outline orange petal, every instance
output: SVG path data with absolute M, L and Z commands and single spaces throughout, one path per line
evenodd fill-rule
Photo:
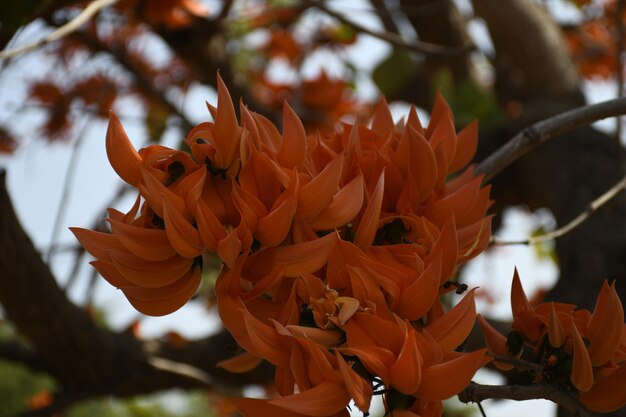
M 131 185 L 136 186 L 141 182 L 142 178 L 140 167 L 142 164 L 142 159 L 130 141 L 125 131 L 116 115 L 111 111 L 106 136 L 106 150 L 109 161 L 116 172 L 122 179 Z
M 354 244 L 362 250 L 365 251 L 371 246 L 377 233 L 384 193 L 384 170 L 380 175 L 376 186 L 370 198 L 367 206 L 359 222 L 359 225 L 354 240 Z
M 455 172 L 461 169 L 470 163 L 476 152 L 478 144 L 478 120 L 473 121 L 457 134 L 457 145 L 455 154 L 448 168 L 449 172 Z
M 423 358 L 419 351 L 415 337 L 415 330 L 409 327 L 401 350 L 396 361 L 390 369 L 391 384 L 402 393 L 409 394 L 416 392 L 420 385 L 422 378 L 422 374 Z
M 490 353 L 497 356 L 510 357 L 512 356 L 507 345 L 507 338 L 498 331 L 492 326 L 478 313 L 477 319 L 482 331 L 484 339 L 488 348 Z M 496 361 L 493 362 L 500 370 L 507 371 L 513 369 L 514 365 L 504 363 Z
M 270 400 L 269 403 L 292 412 L 303 414 L 307 416 L 320 417 L 327 416 L 340 411 L 346 407 L 350 401 L 350 396 L 343 384 L 332 381 L 326 381 L 311 389 L 289 396 Z
M 225 238 L 220 240 L 217 244 L 217 253 L 224 262 L 228 267 L 233 267 L 237 257 L 238 257 L 242 250 L 242 242 L 239 237 L 236 229 L 233 229 Z
M 385 98 L 381 96 L 379 102 L 377 103 L 372 121 L 371 130 L 383 137 L 387 136 L 389 133 L 393 132 L 395 128 L 392 116 Z
M 470 353 L 464 354 L 450 361 L 427 367 L 422 370 L 422 382 L 415 395 L 421 399 L 429 401 L 442 401 L 458 393 L 466 387 L 478 369 L 482 366 L 487 349 L 481 349 Z
M 245 373 L 250 371 L 258 366 L 262 362 L 262 358 L 256 357 L 246 352 L 242 353 L 229 359 L 218 362 L 216 366 L 224 369 L 230 372 L 237 373 Z
M 622 338 L 624 326 L 624 313 L 622 304 L 613 284 L 609 287 L 606 281 L 604 281 L 602 288 L 588 326 L 588 337 L 591 342 L 588 349 L 589 355 L 594 366 L 600 366 L 609 361 L 620 345 Z
M 165 231 L 170 242 L 178 254 L 187 258 L 194 258 L 199 255 L 204 251 L 204 245 L 200 237 L 198 230 L 192 224 L 188 222 L 182 214 L 170 203 L 168 199 L 163 199 L 163 217 L 165 224 Z
M 270 274 L 267 275 L 260 279 L 252 289 L 248 292 L 241 295 L 241 299 L 246 302 L 257 297 L 261 295 L 265 292 L 277 286 L 281 282 L 284 275 L 283 269 L 279 267 L 275 267 Z
M 310 340 L 318 345 L 328 348 L 338 346 L 344 339 L 343 334 L 336 330 L 326 330 L 314 327 L 309 327 L 294 325 L 288 325 L 284 327 L 293 335 Z
M 230 400 L 241 413 L 245 417 L 307 417 L 302 414 L 296 413 L 274 405 L 270 404 L 268 400 L 249 398 L 235 398 Z
M 254 233 L 256 238 L 263 244 L 269 246 L 278 246 L 284 241 L 291 227 L 292 221 L 297 208 L 298 196 L 298 190 L 299 186 L 297 176 L 296 180 L 286 189 L 281 197 L 283 198 L 283 202 L 274 209 L 266 216 L 260 219 Z
M 335 351 L 339 369 L 347 390 L 357 406 L 363 413 L 368 413 L 373 392 L 372 388 L 369 382 L 360 377 L 346 362 L 341 354 L 337 351 Z
M 412 184 L 415 188 L 415 196 L 412 200 L 413 205 L 413 209 L 418 209 L 417 205 L 426 199 L 430 194 L 435 186 L 438 174 L 437 162 L 431 146 L 420 133 L 410 127 L 408 128 L 410 144 L 410 151 L 409 172 Z
M 123 276 L 115 266 L 112 262 L 100 260 L 89 262 L 98 272 L 100 275 L 112 285 L 117 288 L 128 286 L 133 284 L 125 278 Z
M 159 217 L 163 218 L 163 203 L 166 199 L 178 210 L 188 216 L 185 201 L 179 196 L 175 194 L 151 174 L 149 170 L 142 166 L 140 169 L 143 176 L 143 182 L 138 187 L 140 192 L 150 207 Z
M 109 252 L 110 250 L 121 251 L 127 250 L 125 246 L 120 242 L 117 236 L 107 233 L 99 232 L 81 228 L 72 227 L 70 229 L 82 246 L 92 255 L 97 259 L 110 260 Z
M 382 379 L 385 383 L 390 384 L 392 380 L 390 374 L 390 369 L 397 359 L 393 352 L 383 348 L 375 346 L 365 347 L 359 348 L 341 348 L 340 351 L 350 355 L 358 357 L 368 371 Z
M 426 326 L 428 331 L 444 350 L 453 350 L 459 346 L 468 336 L 474 324 L 476 314 L 475 310 L 474 289 L 471 289 L 465 296 L 451 311 Z
M 573 351 L 573 360 L 571 378 L 573 384 L 579 391 L 586 391 L 590 390 L 593 384 L 594 380 L 592 364 L 586 347 L 575 325 L 572 325 L 572 336 L 574 344 Z
M 177 293 L 166 298 L 153 301 L 142 300 L 132 295 L 126 290 L 125 295 L 133 307 L 144 314 L 152 316 L 161 316 L 172 313 L 180 308 L 189 301 L 199 286 L 201 278 L 201 268 L 196 267 L 185 277 L 180 280 L 185 282 L 184 288 Z
M 534 309 L 527 298 L 523 289 L 519 276 L 517 269 L 515 267 L 511 291 L 511 304 L 512 312 L 514 319 L 533 312 Z
M 219 74 L 217 76 L 218 104 L 215 119 L 215 127 L 214 131 L 215 137 L 215 146 L 218 152 L 216 155 L 215 167 L 224 169 L 230 167 L 236 155 L 239 143 L 239 135 L 241 130 L 238 125 L 234 108 L 229 92 Z
M 334 196 L 331 202 L 319 214 L 310 224 L 315 230 L 331 230 L 335 228 L 340 227 L 348 223 L 356 217 L 362 208 L 364 182 L 362 174 L 359 174 L 339 191 Z
M 433 149 L 441 146 L 444 152 L 445 160 L 449 163 L 453 161 L 456 153 L 457 141 L 457 137 L 452 112 L 442 94 L 438 91 L 435 98 L 435 102 L 426 133 L 426 137 L 429 141 Z
M 153 262 L 147 261 L 125 252 L 109 251 L 112 262 L 124 277 L 124 278 L 136 285 L 149 288 L 157 288 L 166 286 L 181 278 L 191 267 L 194 260 L 177 256 L 164 261 Z
M 312 241 L 292 245 L 277 247 L 275 262 L 277 266 L 283 267 L 285 276 L 290 277 L 295 277 L 304 274 L 314 273 L 324 266 L 327 261 L 329 252 L 336 238 L 336 233 L 330 233 L 325 236 Z
M 400 299 L 396 313 L 403 318 L 413 321 L 418 319 L 425 315 L 431 308 L 437 298 L 439 290 L 441 269 L 441 256 L 431 263 L 423 273 L 410 285 L 402 290 L 400 294 Z
M 579 393 L 579 400 L 589 411 L 604 413 L 613 412 L 626 405 L 626 366 L 622 365 L 609 375 L 599 381 L 588 391 Z
M 548 338 L 551 345 L 556 348 L 560 348 L 563 344 L 565 340 L 564 330 L 562 325 L 560 321 L 554 308 L 554 303 L 550 303 L 550 313 L 548 323 Z
M 443 226 L 441 229 L 440 234 L 428 255 L 426 256 L 425 261 L 428 264 L 433 262 L 437 257 L 441 257 L 441 271 L 440 284 L 442 284 L 452 276 L 457 267 L 458 247 L 458 242 L 455 223 L 453 218 L 450 218 Z
M 221 224 L 219 220 L 207 205 L 203 202 L 199 201 L 196 206 L 195 218 L 197 223 L 200 237 L 204 245 L 208 250 L 213 252 L 217 250 L 218 242 L 226 237 L 227 235 L 223 225 Z
M 123 286 L 119 288 L 128 296 L 129 295 L 138 300 L 143 301 L 155 301 L 164 300 L 181 294 L 182 293 L 188 293 L 196 290 L 199 285 L 201 277 L 201 269 L 199 265 L 189 270 L 190 271 L 181 278 L 168 286 L 157 288 L 151 288 L 141 287 L 134 285 Z
M 278 154 L 278 160 L 281 165 L 287 168 L 302 168 L 305 159 L 307 147 L 306 134 L 301 121 L 285 100 L 283 103 L 283 141 Z
M 340 180 L 343 164 L 343 155 L 340 156 L 327 165 L 322 171 L 309 182 L 300 188 L 298 199 L 298 210 L 296 214 L 296 218 L 312 219 L 331 202 L 336 191 Z
M 128 251 L 141 258 L 150 261 L 160 261 L 168 259 L 176 254 L 176 252 L 170 243 L 165 230 L 155 229 L 149 229 L 128 224 L 109 218 L 108 221 L 114 234 Z
M 284 336 L 280 335 L 274 328 L 263 323 L 247 311 L 243 311 L 243 315 L 247 332 L 250 337 L 251 341 L 255 348 L 264 359 L 277 366 L 289 366 L 289 350 L 287 350 L 284 341 L 283 343 Z

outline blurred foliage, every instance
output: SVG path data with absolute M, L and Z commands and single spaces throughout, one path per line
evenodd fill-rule
M 482 87 L 474 80 L 468 79 L 455 83 L 451 72 L 447 68 L 439 71 L 436 75 L 433 84 L 434 88 L 439 90 L 450 106 L 455 117 L 455 122 L 460 126 L 464 126 L 476 119 L 480 120 L 481 124 L 481 129 L 492 129 L 502 124 L 505 119 L 496 97 L 495 93 Z
M 215 415 L 211 410 L 206 392 L 198 391 L 185 392 L 181 391 L 171 391 L 171 392 L 156 394 L 148 396 L 137 397 L 125 400 L 111 399 L 91 400 L 83 402 L 70 408 L 66 414 L 67 417 L 187 417 L 211 417 Z

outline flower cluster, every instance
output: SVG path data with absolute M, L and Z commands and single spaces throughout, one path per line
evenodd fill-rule
M 576 393 L 580 402 L 588 409 L 595 412 L 609 412 L 614 411 L 626 405 L 626 386 L 622 383 L 626 377 L 626 336 L 623 307 L 614 286 L 604 282 L 593 313 L 587 310 L 577 310 L 575 305 L 553 302 L 540 304 L 533 306 L 527 299 L 516 271 L 513 279 L 511 298 L 513 317 L 512 331 L 508 338 L 498 332 L 485 320 L 479 316 L 479 321 L 487 344 L 491 352 L 498 357 L 520 358 L 525 343 L 532 346 L 537 361 L 541 366 L 542 371 L 535 374 L 536 382 L 540 381 L 559 385 Z M 513 365 L 496 361 L 495 365 L 504 370 L 511 369 Z
M 226 87 L 218 79 L 218 107 L 208 106 L 214 121 L 198 124 L 186 137 L 189 153 L 153 145 L 136 152 L 117 119 L 112 115 L 107 134 L 107 151 L 111 164 L 123 180 L 140 190 L 136 205 L 126 214 L 109 210 L 110 234 L 74 228 L 78 240 L 98 259 L 92 263 L 109 283 L 119 288 L 139 311 L 155 315 L 168 314 L 183 305 L 199 286 L 203 254 L 216 253 L 225 263 L 215 286 L 221 320 L 246 352 L 220 364 L 235 373 L 247 371 L 264 359 L 276 365 L 275 384 L 280 397 L 268 400 L 240 399 L 235 402 L 244 415 L 303 416 L 345 416 L 350 398 L 366 414 L 373 394 L 384 395 L 386 407 L 395 416 L 440 416 L 441 401 L 461 391 L 487 359 L 485 349 L 469 353 L 458 351 L 475 321 L 474 290 L 446 313 L 438 298 L 441 294 L 461 288 L 451 280 L 459 264 L 479 254 L 490 238 L 489 190 L 468 166 L 477 146 L 477 127 L 475 123 L 456 133 L 451 111 L 439 95 L 427 128 L 423 128 L 413 107 L 406 121 L 395 124 L 384 100 L 378 105 L 370 127 L 345 124 L 328 134 L 307 135 L 297 115 L 285 103 L 282 133 L 263 117 L 241 106 L 241 126 Z

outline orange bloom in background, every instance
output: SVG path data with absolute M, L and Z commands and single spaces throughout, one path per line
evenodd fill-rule
M 202 256 L 215 252 L 225 263 L 215 286 L 218 310 L 223 323 L 246 352 L 220 364 L 233 372 L 246 372 L 265 359 L 276 366 L 275 385 L 280 397 L 268 400 L 234 400 L 243 415 L 344 416 L 350 399 L 366 414 L 373 395 L 384 394 L 387 409 L 400 414 L 441 415 L 441 401 L 461 391 L 487 359 L 485 349 L 468 353 L 457 350 L 469 333 L 476 319 L 473 290 L 446 313 L 438 296 L 450 290 L 458 265 L 483 251 L 490 237 L 489 190 L 468 166 L 476 149 L 477 129 L 475 123 L 456 133 L 451 111 L 439 95 L 429 125 L 423 128 L 413 108 L 406 121 L 394 122 L 385 100 L 379 102 L 370 126 L 344 124 L 326 134 L 307 135 L 300 118 L 285 102 L 281 132 L 267 119 L 241 106 L 241 123 L 237 120 L 228 91 L 218 77 L 218 106 L 208 106 L 214 121 L 199 124 L 185 138 L 191 153 L 154 146 L 135 151 L 117 118 L 112 114 L 107 135 L 107 153 L 112 166 L 121 178 L 139 190 L 140 196 L 128 214 L 109 210 L 110 234 L 74 228 L 75 235 L 96 259 L 93 264 L 110 283 L 119 288 L 139 311 L 154 315 L 166 314 L 182 306 L 194 294 L 201 278 Z M 592 360 L 607 357 L 606 345 L 599 342 Z
M 535 376 L 537 380 L 568 386 L 578 397 L 582 404 L 593 412 L 607 412 L 614 411 L 626 405 L 626 369 L 624 365 L 626 349 L 626 337 L 623 308 L 614 284 L 610 285 L 605 281 L 600 292 L 594 311 L 577 310 L 575 305 L 551 302 L 533 306 L 526 297 L 516 270 L 512 282 L 511 301 L 513 316 L 512 330 L 524 338 L 525 342 L 533 347 L 537 356 L 537 360 L 543 367 L 543 373 Z M 521 355 L 521 349 L 515 353 L 516 348 L 507 344 L 507 338 L 500 334 L 483 319 L 479 318 L 490 352 L 495 355 L 514 357 Z M 510 369 L 509 365 L 496 362 L 499 366 Z

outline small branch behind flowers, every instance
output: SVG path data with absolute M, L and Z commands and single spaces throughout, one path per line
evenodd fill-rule
M 474 49 L 474 45 L 466 45 L 458 47 L 451 47 L 439 45 L 432 43 L 420 41 L 414 41 L 408 42 L 400 35 L 390 32 L 381 32 L 372 30 L 352 21 L 341 14 L 336 12 L 325 5 L 323 1 L 317 0 L 301 0 L 305 5 L 316 8 L 328 15 L 351 27 L 357 31 L 379 39 L 396 47 L 410 50 L 421 53 L 436 55 L 447 55 L 447 56 L 464 54 Z
M 578 108 L 570 111 L 565 112 L 534 124 L 524 129 L 478 165 L 475 171 L 479 174 L 485 174 L 484 182 L 487 182 L 509 165 L 532 150 L 540 144 L 563 134 L 588 125 L 594 122 L 607 118 L 626 114 L 626 98 L 618 98 L 603 102 Z
M 574 416 L 581 417 L 588 417 L 591 415 L 578 401 L 572 394 L 564 390 L 554 386 L 542 384 L 524 385 L 507 385 L 501 386 L 483 385 L 472 382 L 458 396 L 459 400 L 466 404 L 470 402 L 479 403 L 484 400 L 489 399 L 509 399 L 517 401 L 522 401 L 538 399 L 544 399 L 549 400 L 569 410 Z
M 558 238 L 568 233 L 580 225 L 599 209 L 618 195 L 622 191 L 626 188 L 626 175 L 621 180 L 614 185 L 607 191 L 591 202 L 589 204 L 584 211 L 564 226 L 554 231 L 530 238 L 525 240 L 511 241 L 502 241 L 492 236 L 491 243 L 495 245 L 533 245 L 538 244 Z
M 531 371 L 537 374 L 542 374 L 544 370 L 543 366 L 538 364 L 521 359 L 517 359 L 503 356 L 495 355 L 491 355 L 495 361 L 507 364 L 514 365 L 517 369 L 527 371 Z
M 106 7 L 112 5 L 119 0 L 94 0 L 79 14 L 73 19 L 58 28 L 43 38 L 35 42 L 8 50 L 0 51 L 0 60 L 9 59 L 13 58 L 21 54 L 35 49 L 60 39 L 77 30 L 85 23 L 101 10 Z

